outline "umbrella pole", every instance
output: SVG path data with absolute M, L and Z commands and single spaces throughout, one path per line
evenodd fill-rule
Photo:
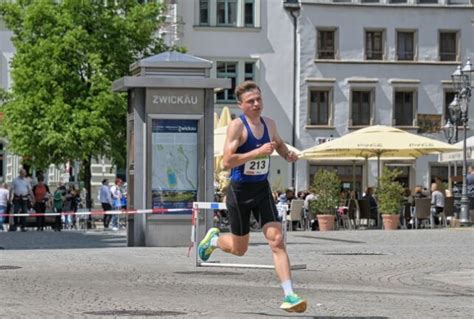
M 380 188 L 380 175 L 381 177 L 380 168 L 380 158 L 381 154 L 379 151 L 377 154 L 377 175 L 378 173 L 377 182 L 377 192 Z M 377 226 L 378 228 L 382 228 L 381 225 L 380 211 L 379 213 L 377 210 Z
M 356 191 L 356 186 L 355 169 L 355 162 L 357 161 L 353 160 L 352 161 L 352 180 L 353 184 L 352 185 L 352 189 L 355 194 Z
M 451 169 L 451 165 L 448 161 L 448 189 L 451 194 L 452 194 L 452 186 Z

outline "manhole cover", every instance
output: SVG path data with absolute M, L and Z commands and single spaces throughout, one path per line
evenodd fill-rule
M 198 271 L 183 271 L 179 272 L 174 272 L 175 274 L 190 275 L 217 275 L 221 276 L 236 275 L 241 275 L 241 273 L 231 272 L 224 272 L 226 271 L 216 272 Z
M 361 256 L 369 256 L 373 255 L 375 256 L 382 255 L 386 255 L 382 253 L 325 253 L 322 255 L 336 255 L 334 256 L 341 255 L 346 256 L 350 255 Z
M 8 265 L 0 265 L 0 270 L 9 270 L 16 269 L 20 269 L 23 267 Z
M 159 311 L 147 310 L 108 310 L 106 311 L 102 311 L 84 312 L 85 315 L 106 316 L 142 316 L 147 317 L 168 316 L 172 316 L 187 315 L 183 312 L 171 311 L 157 310 Z

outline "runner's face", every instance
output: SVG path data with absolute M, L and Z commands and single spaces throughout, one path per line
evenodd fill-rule
M 253 90 L 249 91 L 242 94 L 241 97 L 240 107 L 243 113 L 247 116 L 254 117 L 258 117 L 261 115 L 263 108 L 263 103 L 260 92 L 257 88 Z

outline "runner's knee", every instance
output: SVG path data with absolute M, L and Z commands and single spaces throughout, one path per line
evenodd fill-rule
M 268 237 L 268 242 L 273 251 L 275 249 L 280 249 L 284 248 L 284 238 L 282 233 L 277 233 L 275 234 L 269 238 Z

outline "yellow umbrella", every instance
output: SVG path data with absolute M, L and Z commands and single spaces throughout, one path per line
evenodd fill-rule
M 231 113 L 229 107 L 226 106 L 222 109 L 217 126 L 217 128 L 228 126 L 232 120 Z
M 377 125 L 364 128 L 345 135 L 341 137 L 305 150 L 302 152 L 302 156 L 316 155 L 344 157 L 381 157 L 404 157 L 417 158 L 424 155 L 454 151 L 460 150 L 460 148 L 443 142 L 407 132 L 396 128 L 381 125 Z
M 218 124 L 219 118 L 218 114 L 215 112 L 214 113 L 214 129 L 216 129 Z
M 407 132 L 396 128 L 380 125 L 367 127 L 350 133 L 338 138 L 302 151 L 301 156 L 306 158 L 322 156 L 323 157 L 357 157 L 368 158 L 377 157 L 378 171 L 378 175 L 380 175 L 380 158 L 396 158 L 415 159 L 424 155 L 454 151 L 460 150 L 458 147 L 443 142 Z

